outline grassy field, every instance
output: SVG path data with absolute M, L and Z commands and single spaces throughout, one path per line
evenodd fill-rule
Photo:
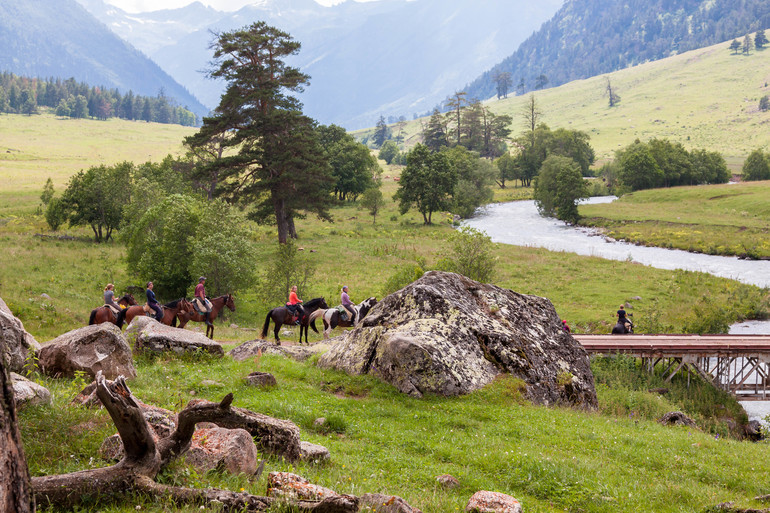
M 680 187 L 641 191 L 625 195 L 615 202 L 597 205 L 584 205 L 580 207 L 581 224 L 599 227 L 609 236 L 638 244 L 679 249 L 711 254 L 747 256 L 753 258 L 770 258 L 770 182 L 748 182 L 712 186 Z
M 274 356 L 240 363 L 231 360 L 166 356 L 157 358 L 136 357 L 139 377 L 130 385 L 139 398 L 177 411 L 193 396 L 216 400 L 232 390 L 236 405 L 294 421 L 302 429 L 302 438 L 331 448 L 332 462 L 315 467 L 269 459 L 266 470 L 294 470 L 317 483 L 354 495 L 372 491 L 398 494 L 427 513 L 461 511 L 472 493 L 481 488 L 510 493 L 522 501 L 527 512 L 699 511 L 730 499 L 748 507 L 756 495 L 765 494 L 770 471 L 769 446 L 726 439 L 729 398 L 712 396 L 704 387 L 675 381 L 667 398 L 646 392 L 660 383 L 628 369 L 629 361 L 605 362 L 596 368 L 601 411 L 591 412 L 529 406 L 520 398 L 516 381 L 503 379 L 484 390 L 464 397 L 412 399 L 370 377 L 351 377 Z M 767 308 L 766 290 L 699 273 L 653 269 L 636 264 L 499 244 L 495 249 L 498 271 L 494 283 L 520 292 L 546 296 L 578 332 L 608 332 L 619 300 L 630 302 L 639 328 L 680 330 L 713 311 L 734 319 L 758 316 Z M 24 173 L 8 173 L 0 200 L 0 295 L 41 343 L 86 323 L 90 309 L 99 305 L 104 283 L 115 282 L 119 291 L 138 282 L 126 272 L 123 246 L 118 243 L 94 245 L 86 228 L 64 230 L 76 240 L 39 237 L 35 233 L 50 235 L 41 216 L 35 214 L 39 194 L 51 169 L 63 169 L 77 158 L 63 150 Z M 350 202 L 333 209 L 334 224 L 311 219 L 298 221 L 299 245 L 318 270 L 305 299 L 322 295 L 336 302 L 341 285 L 349 285 L 354 302 L 372 295 L 380 297 L 386 280 L 401 267 L 423 260 L 429 267 L 445 254 L 452 227 L 439 215 L 435 226 L 424 226 L 418 214 L 399 215 L 395 204 L 389 201 L 374 226 L 370 216 Z M 25 409 L 20 415 L 24 443 L 33 476 L 105 465 L 96 455 L 101 439 L 115 431 L 105 413 L 68 406 L 81 381 L 39 378 L 54 392 L 54 406 Z M 235 291 L 237 311 L 216 326 L 217 339 L 229 348 L 242 341 L 255 338 L 270 305 L 260 304 L 253 290 Z M 201 475 L 178 463 L 160 475 L 164 483 L 192 486 L 219 486 L 264 494 L 266 480 L 212 473 Z M 83 511 L 199 511 L 152 503 L 143 497 L 127 497 L 124 505 L 84 507 Z M 147 136 L 121 142 L 120 161 L 133 155 L 144 162 L 158 140 L 151 125 L 138 124 L 149 131 Z M 652 419 L 677 408 L 689 412 L 700 421 L 701 429 L 663 428 Z M 276 375 L 280 386 L 270 392 L 245 387 L 240 378 L 259 367 Z M 254 232 L 262 267 L 275 249 L 276 234 L 271 227 L 256 227 Z M 32 137 L 14 142 L 19 154 L 46 156 L 46 139 Z M 102 139 L 115 141 L 135 124 L 94 122 Z M 70 171 L 100 163 L 96 145 L 82 141 L 85 160 Z M 461 486 L 451 492 L 438 487 L 434 477 L 447 472 L 460 479 Z M 387 199 L 396 191 L 398 168 L 386 168 L 383 192 Z M 336 432 L 320 433 L 311 423 L 319 416 L 335 419 Z M 498 201 L 527 196 L 530 190 L 513 187 L 496 193 Z M 159 146 L 157 158 L 178 151 L 179 140 L 167 135 L 167 147 Z M 9 124 L 30 122 L 24 117 L 3 116 L 0 120 Z M 63 171 L 54 180 L 59 186 L 69 176 Z M 627 276 L 621 285 L 607 277 Z M 204 378 L 223 385 L 203 385 Z
M 729 42 L 720 44 L 588 79 L 574 81 L 564 85 L 534 92 L 544 122 L 553 129 L 562 128 L 581 130 L 589 134 L 599 162 L 613 158 L 615 151 L 631 143 L 636 139 L 666 138 L 681 143 L 689 149 L 704 148 L 722 153 L 733 171 L 738 171 L 747 155 L 756 148 L 770 149 L 767 133 L 770 113 L 758 111 L 759 98 L 770 93 L 770 50 L 754 52 L 749 56 L 733 55 L 728 49 Z M 490 100 L 486 103 L 494 113 L 512 115 L 513 137 L 524 131 L 524 121 L 521 115 L 529 95 L 499 100 Z M 408 147 L 418 141 L 422 120 L 410 121 L 405 131 Z M 621 97 L 620 105 L 609 108 L 606 92 L 606 77 L 611 79 L 613 88 Z

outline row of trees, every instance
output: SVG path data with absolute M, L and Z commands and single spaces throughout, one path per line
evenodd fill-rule
M 736 39 L 733 40 L 728 48 L 736 55 L 740 52 L 745 55 L 749 55 L 753 49 L 762 50 L 769 42 L 763 29 L 756 32 L 754 37 L 752 38 L 751 34 L 746 34 L 741 43 Z
M 0 73 L 0 112 L 32 115 L 38 113 L 39 107 L 46 107 L 55 111 L 56 115 L 65 117 L 106 119 L 116 117 L 124 119 L 194 126 L 198 124 L 197 115 L 185 108 L 177 105 L 161 91 L 156 97 L 137 96 L 131 91 L 122 96 L 118 90 L 89 86 L 72 78 L 65 80 L 51 78 L 43 79 L 21 77 L 11 73 Z
M 606 180 L 609 187 L 615 189 L 619 186 L 632 190 L 636 190 L 683 185 L 712 184 L 729 182 L 731 175 L 721 154 L 701 149 L 688 151 L 679 143 L 674 143 L 666 139 L 653 139 L 644 143 L 637 139 L 634 143 L 618 151 L 614 162 L 602 168 L 601 173 Z

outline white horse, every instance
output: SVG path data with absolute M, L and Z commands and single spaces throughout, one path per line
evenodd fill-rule
M 376 297 L 371 297 L 354 306 L 355 314 L 355 323 L 349 317 L 349 313 L 345 310 L 347 318 L 343 318 L 339 308 L 320 309 L 313 312 L 309 318 L 309 325 L 315 330 L 315 320 L 321 318 L 324 324 L 324 338 L 327 339 L 331 331 L 337 327 L 354 327 L 358 325 L 361 319 L 363 319 L 377 302 Z

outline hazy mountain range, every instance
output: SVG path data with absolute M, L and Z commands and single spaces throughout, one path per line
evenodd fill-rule
M 535 30 L 558 10 L 564 0 L 544 0 L 537 2 L 526 0 L 395 0 L 361 3 L 349 1 L 332 7 L 324 7 L 311 0 L 262 0 L 230 14 L 210 9 L 197 2 L 183 8 L 135 14 L 107 5 L 101 0 L 77 0 L 118 35 L 146 54 L 209 107 L 217 106 L 223 85 L 205 77 L 212 53 L 209 47 L 214 33 L 236 29 L 261 20 L 288 32 L 303 45 L 292 63 L 311 76 L 311 81 L 301 99 L 306 113 L 324 123 L 337 123 L 351 130 L 374 125 L 380 115 L 411 118 L 416 114 L 423 114 L 512 52 Z
M 156 96 L 162 89 L 167 96 L 200 115 L 208 111 L 197 99 L 146 56 L 118 37 L 74 0 L 5 0 L 0 3 L 0 70 L 13 72 L 18 75 L 33 77 L 57 77 L 65 79 L 72 77 L 89 85 L 116 88 L 125 93 L 131 90 L 135 93 L 147 96 Z

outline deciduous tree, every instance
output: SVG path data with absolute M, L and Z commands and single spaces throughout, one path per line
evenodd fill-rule
M 544 162 L 534 184 L 534 199 L 541 214 L 555 217 L 567 222 L 574 223 L 579 220 L 577 205 L 579 200 L 588 196 L 588 191 L 579 166 L 576 162 L 568 157 L 551 155 Z
M 742 179 L 747 181 L 770 180 L 770 157 L 760 149 L 756 149 L 748 156 L 742 168 Z
M 418 144 L 407 154 L 407 164 L 402 173 L 398 189 L 394 197 L 399 203 L 400 212 L 404 215 L 413 205 L 422 214 L 425 224 L 432 224 L 432 212 L 451 208 L 452 195 L 457 181 L 457 174 L 445 152 L 433 153 L 423 144 Z

